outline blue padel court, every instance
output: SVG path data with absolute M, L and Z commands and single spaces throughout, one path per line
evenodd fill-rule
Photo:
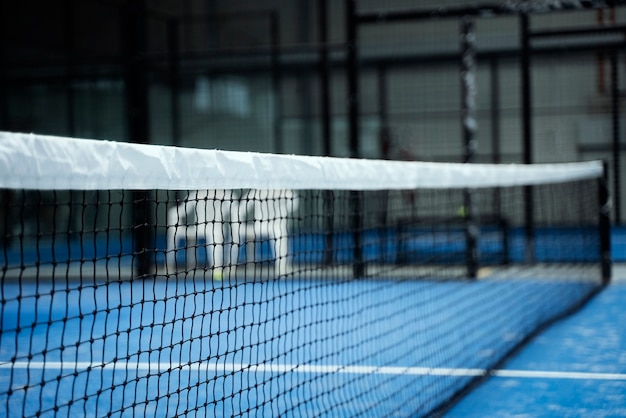
M 495 268 L 477 281 L 464 280 L 387 278 L 354 280 L 350 275 L 316 279 L 314 268 L 307 278 L 277 280 L 269 276 L 213 279 L 209 268 L 131 281 L 125 279 L 126 269 L 98 264 L 92 270 L 59 265 L 54 269 L 39 268 L 37 275 L 3 281 L 0 352 L 0 400 L 5 416 L 180 416 L 420 416 L 443 411 L 451 416 L 474 416 L 518 414 L 557 416 L 594 411 L 611 411 L 607 416 L 620 415 L 626 391 L 626 336 L 620 325 L 626 320 L 622 305 L 626 292 L 623 270 L 617 268 L 618 280 L 595 296 L 578 314 L 555 324 L 451 410 L 439 409 L 467 385 L 478 380 L 536 328 L 565 313 L 600 289 L 597 284 L 569 276 L 580 271 L 534 267 Z M 614 234 L 614 249 L 620 250 L 622 234 Z
M 615 417 L 626 416 L 626 315 L 623 303 L 626 299 L 626 271 L 623 265 L 615 267 L 615 282 L 598 295 L 576 314 L 557 323 L 538 336 L 483 384 L 477 388 L 445 415 L 449 417 L 521 416 L 536 417 Z
M 626 145 L 623 104 L 626 94 L 626 0 L 397 0 L 278 0 L 266 2 L 205 0 L 128 0 L 0 1 L 0 355 L 0 418 L 262 417 L 472 417 L 626 417 Z
M 108 414 L 114 416 L 195 414 L 199 416 L 309 416 L 327 414 L 334 416 L 425 415 L 493 364 L 494 359 L 524 339 L 524 331 L 567 309 L 559 300 L 585 299 L 591 285 L 535 280 L 498 280 L 432 282 L 425 280 L 393 283 L 385 280 L 335 282 L 307 280 L 249 283 L 204 281 L 201 277 L 171 277 L 166 279 L 105 283 L 65 283 L 57 291 L 51 282 L 4 284 L 3 332 L 0 344 L 0 392 L 11 394 L 10 402 L 0 399 L 8 416 L 29 415 L 42 410 L 42 416 Z M 486 306 L 494 319 L 486 325 L 481 319 Z

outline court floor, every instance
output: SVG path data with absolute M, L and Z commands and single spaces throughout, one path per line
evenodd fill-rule
M 447 412 L 446 417 L 580 417 L 584 416 L 601 417 L 626 417 L 626 265 L 617 265 L 614 270 L 614 281 L 609 287 L 599 294 L 578 313 L 555 324 L 532 341 L 500 370 Z
M 513 348 L 527 330 L 561 312 L 596 288 L 592 283 L 533 278 L 502 280 L 495 276 L 475 281 L 405 281 L 373 280 L 322 280 L 210 281 L 179 278 L 127 281 L 99 282 L 40 280 L 3 283 L 2 334 L 0 338 L 0 415 L 13 416 L 84 416 L 88 410 L 95 416 L 237 416 L 411 416 L 427 414 L 478 375 L 491 363 L 494 355 Z M 429 339 L 409 337 L 427 335 Z

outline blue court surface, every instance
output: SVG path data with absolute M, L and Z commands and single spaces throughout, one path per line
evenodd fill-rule
M 107 268 L 110 281 L 74 281 L 69 277 L 41 277 L 2 283 L 0 351 L 0 416 L 236 416 L 420 416 L 433 411 L 524 339 L 526 333 L 570 308 L 596 290 L 596 284 L 554 281 L 536 274 L 522 279 L 490 277 L 477 281 L 316 280 L 214 281 L 186 274 L 135 281 L 115 280 L 118 269 Z M 626 416 L 626 269 L 618 270 L 617 279 L 575 315 L 553 325 L 449 412 L 448 416 Z
M 616 276 L 613 283 L 576 314 L 556 323 L 533 340 L 490 378 L 472 392 L 447 413 L 447 417 L 626 417 L 626 268 L 619 266 L 615 270 Z
M 492 364 L 496 355 L 516 345 L 528 330 L 568 307 L 563 301 L 584 298 L 589 285 L 536 280 L 497 280 L 434 282 L 416 280 L 392 284 L 387 281 L 330 282 L 324 281 L 210 282 L 185 277 L 101 284 L 36 282 L 3 285 L 4 302 L 0 346 L 0 416 L 33 416 L 41 409 L 41 416 L 234 416 L 417 416 L 432 410 Z

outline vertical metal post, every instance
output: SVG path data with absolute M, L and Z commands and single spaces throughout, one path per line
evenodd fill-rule
M 168 22 L 168 45 L 170 96 L 171 119 L 172 145 L 177 146 L 181 144 L 181 117 L 179 96 L 180 94 L 180 54 L 179 23 L 176 18 L 171 18 Z
M 346 46 L 347 60 L 348 108 L 349 140 L 349 151 L 351 159 L 360 157 L 359 142 L 359 116 L 358 62 L 357 39 L 356 4 L 356 0 L 346 0 L 347 30 L 347 44 Z
M 461 108 L 464 154 L 463 162 L 468 163 L 474 161 L 477 145 L 475 135 L 477 128 L 477 122 L 475 117 L 476 101 L 476 80 L 475 69 L 476 63 L 474 21 L 469 17 L 464 17 L 461 21 Z
M 498 164 L 502 162 L 501 149 L 500 110 L 500 82 L 498 58 L 492 58 L 490 65 L 490 108 L 491 130 L 491 141 L 492 154 L 491 163 Z
M 8 82 L 6 68 L 8 63 L 6 47 L 7 37 L 4 21 L 7 17 L 4 1 L 0 0 L 0 130 L 11 130 L 10 123 Z M 7 233 L 10 229 L 10 222 L 14 222 L 11 215 L 11 209 L 15 190 L 5 189 L 0 191 L 0 236 L 1 234 L 0 244 L 4 253 L 5 260 L 7 259 L 6 250 L 10 247 L 12 239 L 12 234 Z
M 379 139 L 381 159 L 389 159 L 391 150 L 391 135 L 388 114 L 388 107 L 387 92 L 388 88 L 387 83 L 387 69 L 384 65 L 380 65 L 377 70 L 378 92 L 378 113 L 380 124 Z
M 318 0 L 318 26 L 320 46 L 320 56 L 319 69 L 320 85 L 321 101 L 320 105 L 321 117 L 322 145 L 322 152 L 324 156 L 330 156 L 332 152 L 331 123 L 331 119 L 330 82 L 330 69 L 328 53 L 327 24 L 327 0 Z
M 126 63 L 125 86 L 129 136 L 131 141 L 141 143 L 149 143 L 148 85 L 145 64 L 143 57 L 147 43 L 146 36 L 145 7 L 144 0 L 127 0 L 125 10 L 125 31 L 122 39 Z
M 464 155 L 463 162 L 470 163 L 474 161 L 477 146 L 475 135 L 477 128 L 477 122 L 475 117 L 476 99 L 476 87 L 475 68 L 476 64 L 475 49 L 475 39 L 474 22 L 472 18 L 466 16 L 461 19 L 460 37 L 461 43 L 461 111 L 463 134 Z M 463 214 L 465 225 L 466 251 L 466 262 L 467 274 L 469 278 L 476 278 L 477 274 L 479 258 L 478 238 L 479 230 L 475 216 L 474 200 L 470 189 L 464 189 L 463 194 Z
M 383 159 L 390 159 L 391 145 L 390 129 L 388 117 L 387 82 L 387 70 L 384 64 L 377 67 L 378 95 L 378 113 L 380 126 L 379 129 L 379 138 L 380 154 Z M 388 208 L 390 200 L 388 190 L 384 190 L 380 192 L 380 203 L 378 215 L 378 219 L 380 235 L 380 246 L 381 262 L 386 263 L 390 262 L 388 255 L 388 243 L 390 238 Z
M 319 71 L 321 95 L 320 107 L 321 117 L 322 145 L 322 152 L 324 156 L 330 156 L 332 153 L 332 138 L 331 111 L 330 88 L 330 69 L 328 53 L 327 0 L 318 0 L 318 26 L 320 46 L 320 56 Z M 325 237 L 323 259 L 323 264 L 327 266 L 332 265 L 334 261 L 334 221 L 333 217 L 334 211 L 334 196 L 332 191 L 323 191 L 324 217 L 324 225 Z
M 499 65 L 498 58 L 492 58 L 490 65 L 490 102 L 491 112 L 490 116 L 491 120 L 492 156 L 491 163 L 496 164 L 502 163 L 501 148 L 500 113 L 500 88 Z M 495 188 L 493 198 L 493 214 L 502 234 L 502 264 L 506 265 L 510 262 L 509 251 L 509 246 L 508 221 L 502 217 L 502 194 L 500 188 Z
M 73 0 L 65 0 L 65 18 L 64 35 L 66 58 L 65 56 L 66 72 L 65 87 L 67 111 L 67 131 L 70 136 L 74 136 L 76 133 L 76 128 L 75 103 L 73 89 L 74 65 L 74 25 Z
M 532 164 L 532 150 L 531 113 L 531 96 L 530 73 L 530 45 L 529 18 L 527 14 L 520 14 L 520 21 L 521 43 L 521 66 L 522 110 L 522 134 L 523 162 L 526 164 Z
M 274 116 L 273 131 L 274 137 L 273 142 L 274 152 L 278 153 L 283 152 L 282 123 L 281 77 L 280 58 L 280 30 L 278 16 L 277 12 L 273 11 L 270 16 L 271 67 L 271 85 L 273 97 L 273 110 Z
M 531 96 L 530 57 L 531 52 L 530 45 L 529 20 L 528 14 L 520 14 L 521 57 L 522 116 L 523 164 L 529 164 L 533 163 L 532 152 Z M 525 258 L 526 262 L 531 263 L 535 261 L 535 243 L 534 220 L 534 204 L 533 191 L 532 187 L 528 186 L 524 188 L 525 244 Z
M 621 224 L 621 184 L 620 137 L 620 97 L 619 84 L 618 61 L 617 51 L 612 51 L 610 60 L 611 72 L 611 91 L 612 113 L 612 158 L 614 205 L 614 219 L 616 224 Z
M 611 226 L 610 215 L 611 207 L 609 195 L 608 178 L 608 167 L 606 162 L 604 162 L 603 175 L 599 182 L 599 221 L 601 272 L 603 285 L 609 284 L 611 277 L 612 262 L 611 257 Z
M 10 121 L 8 93 L 8 86 L 6 69 L 7 61 L 6 48 L 7 36 L 5 32 L 3 19 L 7 19 L 7 15 L 4 11 L 4 2 L 0 0 L 0 129 L 5 130 L 10 130 Z
M 297 94 L 303 116 L 301 120 L 303 125 L 301 132 L 300 151 L 306 154 L 314 154 L 313 115 L 313 100 L 312 73 L 308 72 L 296 72 L 297 88 Z M 310 25 L 310 7 L 311 3 L 310 0 L 297 0 L 298 5 L 298 15 L 297 13 L 298 24 L 296 32 L 297 40 L 304 44 L 310 42 L 312 31 Z
M 128 131 L 130 142 L 149 143 L 149 135 L 148 85 L 145 65 L 142 55 L 145 51 L 146 45 L 146 38 L 145 5 L 144 1 L 127 0 L 125 10 L 125 33 L 122 39 L 126 62 L 125 88 L 126 92 L 126 103 L 128 119 Z M 133 206 L 133 239 L 134 269 L 137 277 L 145 277 L 153 273 L 153 243 L 149 200 L 150 192 L 145 190 L 137 190 L 132 192 Z
M 359 145 L 359 106 L 357 32 L 356 5 L 356 0 L 346 0 L 347 56 L 347 67 L 348 101 L 349 149 L 351 158 L 357 158 L 360 156 Z M 354 258 L 353 273 L 355 278 L 363 277 L 365 274 L 365 267 L 363 261 L 361 203 L 361 194 L 358 192 L 350 192 L 351 212 L 351 223 L 353 231 L 354 247 L 353 254 Z

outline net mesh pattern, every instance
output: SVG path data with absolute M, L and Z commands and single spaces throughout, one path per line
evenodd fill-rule
M 3 190 L 2 203 L 2 280 L 0 308 L 0 408 L 5 416 L 398 416 L 423 416 L 439 409 L 476 378 L 484 375 L 539 327 L 580 305 L 601 287 L 597 178 L 551 185 L 474 189 L 352 191 L 348 190 L 244 189 L 212 190 Z M 525 205 L 531 196 L 534 228 L 528 228 Z M 475 274 L 467 267 L 474 258 Z

